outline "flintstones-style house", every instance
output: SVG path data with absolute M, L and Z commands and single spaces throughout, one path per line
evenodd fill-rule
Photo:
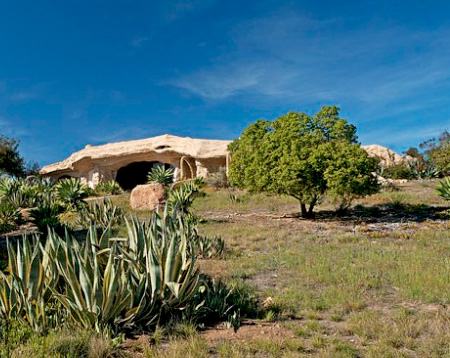
M 78 178 L 93 188 L 100 182 L 115 180 L 126 190 L 132 189 L 137 185 L 146 183 L 148 174 L 154 166 L 162 165 L 168 168 L 174 168 L 174 180 L 179 181 L 199 177 L 205 177 L 209 174 L 217 172 L 222 168 L 227 168 L 229 159 L 227 148 L 230 141 L 197 139 L 167 135 L 162 135 L 145 139 L 114 143 L 96 146 L 88 145 L 83 149 L 74 153 L 65 160 L 43 167 L 40 173 L 58 180 L 67 177 Z

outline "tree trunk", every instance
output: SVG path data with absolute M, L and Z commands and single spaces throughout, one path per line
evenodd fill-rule
M 314 214 L 313 211 L 314 207 L 317 202 L 317 199 L 313 199 L 308 208 L 306 204 L 299 200 L 300 201 L 301 213 L 301 217 L 306 219 L 310 219 L 314 218 Z
M 306 218 L 308 213 L 307 210 L 306 205 L 302 202 L 300 201 L 301 212 L 301 216 L 304 218 Z
M 313 218 L 314 216 L 313 211 L 314 207 L 317 202 L 317 199 L 313 199 L 309 206 L 309 208 L 308 212 L 309 218 Z

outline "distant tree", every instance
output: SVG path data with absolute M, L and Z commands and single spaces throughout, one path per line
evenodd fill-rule
M 450 133 L 446 130 L 440 134 L 439 137 L 428 140 L 420 144 L 420 148 L 424 149 L 425 156 L 432 165 L 439 171 L 442 176 L 450 176 Z
M 289 195 L 299 200 L 302 217 L 312 217 L 315 206 L 325 193 L 341 198 L 341 208 L 347 207 L 354 198 L 374 193 L 380 188 L 373 173 L 377 170 L 377 161 L 369 156 L 358 144 L 356 134 L 356 127 L 339 117 L 339 107 L 323 107 L 316 115 L 310 116 L 303 113 L 291 112 L 273 121 L 259 120 L 247 127 L 239 138 L 230 144 L 231 160 L 229 173 L 230 183 L 254 192 L 264 192 Z
M 18 140 L 13 138 L 9 138 L 3 135 L 0 135 L 0 172 L 20 177 L 21 176 L 25 175 L 25 168 L 24 159 L 20 155 L 18 150 L 19 144 Z

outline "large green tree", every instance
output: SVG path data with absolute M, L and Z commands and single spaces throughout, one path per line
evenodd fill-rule
M 231 183 L 254 192 L 264 192 L 289 195 L 299 200 L 303 217 L 312 217 L 314 207 L 326 192 L 341 200 L 341 207 L 348 206 L 353 198 L 374 193 L 379 189 L 376 177 L 372 174 L 377 170 L 377 161 L 369 157 L 357 142 L 356 127 L 339 117 L 339 107 L 323 107 L 316 115 L 310 116 L 303 113 L 291 112 L 273 121 L 259 120 L 247 127 L 239 138 L 230 144 L 231 162 L 229 173 Z

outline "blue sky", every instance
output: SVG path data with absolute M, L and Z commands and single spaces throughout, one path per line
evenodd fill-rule
M 400 152 L 450 127 L 450 1 L 341 0 L 295 1 L 173 0 L 165 1 L 99 0 L 29 1 L 15 0 L 0 2 L 0 133 L 20 138 L 22 155 L 43 165 L 62 159 L 86 145 L 141 138 L 167 133 L 185 136 L 224 139 L 235 139 L 247 125 L 259 118 L 272 119 L 289 111 L 302 111 L 313 115 L 321 106 L 334 104 L 341 107 L 341 115 L 357 126 L 360 141 L 364 144 L 376 143 L 388 146 Z

